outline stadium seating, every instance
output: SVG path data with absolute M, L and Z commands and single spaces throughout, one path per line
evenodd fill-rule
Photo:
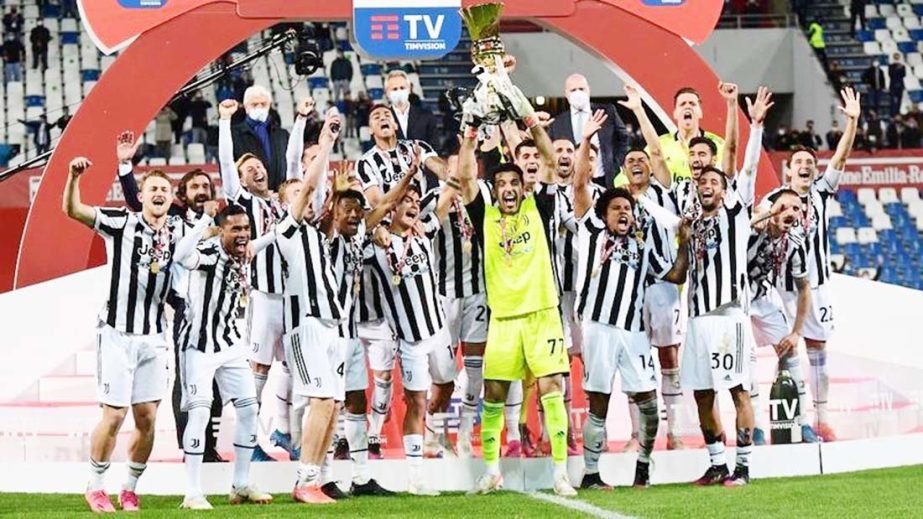
M 832 203 L 829 209 L 832 259 L 835 266 L 842 267 L 844 273 L 856 276 L 873 277 L 877 274 L 879 281 L 923 290 L 923 263 L 918 258 L 923 249 L 921 234 L 923 230 L 923 202 L 916 187 L 905 187 L 898 192 L 895 188 L 883 188 L 877 191 L 869 188 L 861 188 L 855 192 L 843 190 L 837 194 L 837 203 Z

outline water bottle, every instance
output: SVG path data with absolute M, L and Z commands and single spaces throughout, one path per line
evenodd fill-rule
M 780 367 L 770 392 L 770 435 L 772 444 L 788 444 L 801 441 L 798 419 L 801 412 L 797 385 L 788 371 Z

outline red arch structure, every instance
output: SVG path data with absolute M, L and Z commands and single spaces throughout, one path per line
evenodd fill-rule
M 16 268 L 15 288 L 22 287 L 86 269 L 93 235 L 65 217 L 61 210 L 61 198 L 70 159 L 78 155 L 90 158 L 94 166 L 81 183 L 82 197 L 89 202 L 103 200 L 111 185 L 116 163 L 113 145 L 116 135 L 127 128 L 140 134 L 163 105 L 203 67 L 240 40 L 284 20 L 349 20 L 352 13 L 350 0 L 203 0 L 198 3 L 167 2 L 164 12 L 139 12 L 129 20 L 98 19 L 99 27 L 105 24 L 128 32 L 118 36 L 124 40 L 139 34 L 105 73 L 72 119 L 47 167 L 25 225 Z M 724 128 L 725 109 L 717 90 L 718 77 L 682 37 L 701 42 L 708 36 L 720 12 L 721 0 L 696 0 L 697 14 L 707 10 L 705 18 L 692 25 L 680 11 L 667 7 L 649 7 L 641 0 L 506 0 L 505 17 L 529 20 L 556 31 L 614 64 L 649 93 L 649 100 L 669 108 L 676 87 L 690 85 L 702 92 L 706 115 L 704 125 L 710 128 Z M 776 181 L 764 152 L 759 188 L 765 190 Z M 116 4 L 118 0 L 93 0 L 81 6 L 85 16 L 94 16 L 92 5 Z M 748 128 L 743 112 L 738 113 L 743 141 L 747 138 Z

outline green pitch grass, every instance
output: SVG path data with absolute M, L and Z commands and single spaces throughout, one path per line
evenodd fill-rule
M 686 517 L 730 518 L 805 517 L 923 517 L 923 466 L 908 467 L 813 477 L 758 480 L 746 488 L 698 488 L 687 485 L 656 486 L 646 490 L 582 491 L 577 499 L 602 509 L 629 516 L 657 518 Z M 229 507 L 221 495 L 209 498 L 216 509 L 211 512 L 195 513 L 177 510 L 181 497 L 142 496 L 144 516 L 167 517 L 211 516 L 218 517 L 293 516 L 369 518 L 392 517 L 528 517 L 590 517 L 579 512 L 512 492 L 504 492 L 493 495 L 470 497 L 459 494 L 450 494 L 435 498 L 398 497 L 392 498 L 357 498 L 322 507 L 294 504 L 288 495 L 277 495 L 274 505 Z M 33 517 L 93 517 L 86 509 L 81 495 L 0 494 L 0 516 Z

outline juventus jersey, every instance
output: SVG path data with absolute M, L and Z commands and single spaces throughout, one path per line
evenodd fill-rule
M 386 249 L 375 246 L 369 261 L 373 272 L 382 290 L 384 314 L 399 339 L 409 342 L 417 342 L 435 335 L 444 325 L 444 312 L 438 296 L 437 274 L 435 256 L 431 239 L 439 227 L 438 223 L 432 218 L 426 237 L 410 236 L 405 238 L 392 233 L 390 246 Z
M 672 214 L 678 216 L 682 214 L 676 197 L 677 193 L 664 187 L 652 176 L 648 187 L 642 194 L 646 199 L 650 200 L 668 211 Z M 675 233 L 664 227 L 660 226 L 655 226 L 653 234 L 656 248 L 662 255 L 664 259 L 672 263 L 676 257 L 676 241 Z
M 747 259 L 748 273 L 750 281 L 751 301 L 767 296 L 773 287 L 781 284 L 782 280 L 789 277 L 793 279 L 803 279 L 807 277 L 807 253 L 803 237 L 798 229 L 793 228 L 780 238 L 772 238 L 768 232 L 752 231 L 748 243 Z
M 104 238 L 107 252 L 107 267 L 109 271 L 109 291 L 105 305 L 99 315 L 99 319 L 120 332 L 141 335 L 164 333 L 163 304 L 171 284 L 171 268 L 177 243 L 186 233 L 184 222 L 177 216 L 168 216 L 163 227 L 158 230 L 152 229 L 143 218 L 141 213 L 134 213 L 125 208 L 107 208 L 97 207 L 93 229 Z
M 435 238 L 435 246 L 439 277 L 439 294 L 449 298 L 463 298 L 484 292 L 483 250 L 481 244 L 474 236 L 474 226 L 463 203 L 459 197 L 450 209 L 447 218 L 441 222 Z M 489 189 L 484 182 L 478 180 L 478 186 L 484 196 L 489 197 Z
M 344 338 L 357 338 L 358 308 L 357 300 L 361 286 L 366 235 L 364 222 L 362 223 L 356 235 L 350 238 L 340 234 L 335 234 L 329 243 L 330 249 L 330 258 L 334 266 L 335 277 L 338 282 L 337 298 L 347 318 L 342 321 L 339 327 L 340 336 Z
M 842 172 L 828 165 L 823 176 L 815 180 L 809 192 L 801 196 L 803 205 L 803 221 L 795 223 L 805 237 L 808 258 L 807 267 L 812 288 L 816 288 L 826 283 L 830 277 L 829 242 L 828 229 L 829 223 L 828 209 L 830 200 L 835 197 Z M 770 192 L 761 203 L 762 208 L 769 209 L 783 188 L 777 188 Z M 786 275 L 781 288 L 786 291 L 792 292 L 797 290 L 794 277 Z
M 219 238 L 215 237 L 200 243 L 195 252 L 186 259 L 181 260 L 183 266 L 188 272 L 189 289 L 187 295 L 186 314 L 180 334 L 182 349 L 195 349 L 208 353 L 216 353 L 240 343 L 241 335 L 236 325 L 236 320 L 242 292 L 246 290 L 250 267 L 245 261 L 240 261 L 228 255 Z
M 577 312 L 582 318 L 618 327 L 627 331 L 638 332 L 645 330 L 642 315 L 646 281 L 648 275 L 660 280 L 669 272 L 672 265 L 665 260 L 654 238 L 659 232 L 651 219 L 645 217 L 643 208 L 636 206 L 637 231 L 623 237 L 615 236 L 607 230 L 604 222 L 591 210 L 584 217 L 580 224 L 579 237 L 579 263 Z
M 276 228 L 277 242 L 287 265 L 285 283 L 283 328 L 286 333 L 301 325 L 302 318 L 311 317 L 337 323 L 348 317 L 338 297 L 338 284 L 326 237 L 314 226 L 304 222 L 299 224 L 289 213 Z
M 372 187 L 378 187 L 382 194 L 386 194 L 398 184 L 403 177 L 409 173 L 414 156 L 415 145 L 419 145 L 421 152 L 420 160 L 421 164 L 436 154 L 426 142 L 417 140 L 399 140 L 396 146 L 389 150 L 382 150 L 376 146 L 364 154 L 356 163 L 356 170 L 362 183 L 363 192 Z M 424 174 L 425 185 L 421 187 L 421 215 L 434 210 L 437 197 L 432 192 L 438 188 L 438 180 L 433 174 Z
M 688 293 L 691 317 L 705 315 L 729 304 L 748 303 L 749 299 L 743 298 L 748 288 L 747 261 L 747 249 L 750 232 L 750 217 L 748 208 L 740 199 L 736 191 L 729 187 L 715 216 L 708 218 L 701 217 L 693 222 L 692 237 L 688 245 L 690 259 Z

